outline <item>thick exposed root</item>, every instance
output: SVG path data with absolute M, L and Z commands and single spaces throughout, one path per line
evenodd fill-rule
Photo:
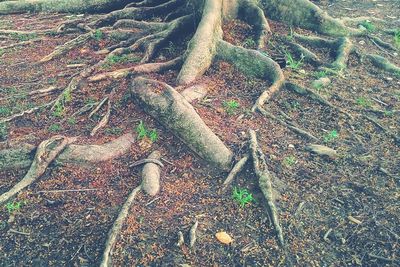
M 161 173 L 160 166 L 161 165 L 149 162 L 144 165 L 142 172 L 142 187 L 145 192 L 149 195 L 151 196 L 155 196 L 160 190 L 160 177 Z M 161 159 L 161 155 L 159 151 L 153 151 L 148 157 L 148 159 L 157 160 Z
M 341 71 L 347 68 L 347 62 L 351 53 L 354 52 L 354 47 L 351 41 L 346 37 L 340 37 L 335 44 L 334 49 L 336 49 L 336 57 L 333 63 L 331 63 L 331 68 L 335 69 L 336 70 Z
M 257 51 L 238 47 L 221 40 L 218 43 L 217 52 L 217 58 L 223 60 L 230 62 L 236 66 L 241 71 L 250 76 L 259 78 L 266 79 L 272 82 L 272 85 L 260 95 L 252 109 L 254 112 L 259 107 L 263 106 L 265 102 L 269 100 L 274 93 L 278 91 L 284 82 L 284 78 L 283 73 L 278 64 L 273 60 Z
M 222 170 L 229 170 L 232 160 L 233 154 L 224 144 L 212 131 L 204 122 L 187 100 L 167 84 L 160 82 L 139 77 L 133 80 L 131 89 L 131 93 L 134 100 L 138 101 L 145 111 L 169 129 L 197 154 L 208 162 Z
M 308 49 L 301 45 L 292 41 L 291 39 L 286 37 L 282 37 L 283 42 L 292 50 L 295 56 L 303 58 L 305 62 L 309 63 L 313 65 L 319 66 L 323 64 L 319 57 Z
M 107 143 L 100 145 L 78 145 L 70 144 L 58 155 L 56 162 L 60 164 L 65 164 L 69 163 L 78 164 L 87 164 L 89 165 L 113 159 L 125 154 L 129 152 L 130 147 L 134 143 L 135 139 L 132 133 L 127 133 L 116 139 Z M 26 168 L 32 164 L 32 157 L 35 151 L 35 146 L 20 144 L 18 148 L 11 148 L 0 151 L 0 171 Z
M 265 157 L 258 144 L 256 134 L 254 130 L 249 131 L 251 157 L 252 156 L 254 170 L 259 180 L 259 185 L 262 192 L 266 200 L 267 207 L 269 216 L 273 225 L 275 229 L 277 238 L 280 245 L 284 247 L 285 243 L 283 236 L 283 231 L 281 226 L 279 222 L 278 213 L 277 209 L 273 200 L 273 192 L 271 179 L 271 174 L 268 169 L 266 162 Z
M 103 253 L 102 260 L 100 264 L 101 267 L 107 267 L 112 266 L 111 252 L 117 240 L 119 234 L 122 228 L 124 222 L 129 213 L 130 207 L 131 207 L 136 196 L 139 192 L 141 190 L 141 186 L 138 186 L 131 192 L 126 201 L 122 207 L 118 216 L 108 234 L 107 240 L 105 245 L 105 249 Z
M 0 204 L 1 204 L 7 201 L 12 197 L 31 184 L 42 175 L 46 170 L 48 166 L 64 149 L 68 145 L 77 140 L 74 138 L 69 138 L 62 136 L 54 136 L 47 140 L 42 142 L 38 147 L 34 158 L 30 168 L 24 178 L 8 191 L 0 196 Z
M 193 225 L 190 229 L 189 234 L 189 243 L 190 247 L 194 247 L 194 245 L 197 239 L 196 234 L 196 233 L 198 226 L 198 220 L 196 219 L 195 223 Z
M 390 73 L 392 73 L 398 76 L 400 76 L 400 67 L 399 67 L 395 65 L 385 58 L 381 56 L 373 54 L 367 54 L 366 56 L 371 62 L 374 66 Z
M 272 33 L 268 22 L 266 18 L 263 10 L 258 6 L 254 0 L 242 0 L 239 9 L 239 16 L 243 18 L 247 23 L 253 26 L 253 28 L 256 32 L 256 39 L 257 49 L 261 49 L 265 48 L 267 41 L 268 36 Z
M 187 84 L 202 76 L 210 66 L 215 55 L 217 47 L 217 41 L 222 39 L 222 30 L 221 26 L 222 20 L 222 1 L 216 0 L 205 0 L 202 18 L 198 26 L 195 34 L 189 43 L 185 57 L 185 61 L 179 74 L 177 80 L 178 84 Z

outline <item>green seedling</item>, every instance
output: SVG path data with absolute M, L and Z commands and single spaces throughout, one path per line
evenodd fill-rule
M 356 103 L 361 106 L 365 108 L 370 108 L 372 105 L 372 101 L 369 100 L 369 99 L 362 97 L 360 97 L 356 99 Z
M 256 46 L 256 43 L 253 38 L 246 38 L 243 42 L 243 47 L 248 48 L 252 48 Z
M 396 46 L 400 49 L 400 29 L 396 30 L 396 31 L 394 35 L 394 42 Z
M 146 127 L 143 122 L 141 120 L 136 129 L 136 131 L 138 135 L 138 139 L 149 138 L 152 142 L 156 142 L 158 139 L 158 134 L 156 130 L 155 129 L 149 130 Z
M 7 123 L 0 123 L 0 140 L 5 140 L 7 138 L 8 134 L 8 128 L 6 124 Z
M 20 41 L 27 41 L 31 39 L 33 39 L 37 37 L 37 34 L 35 33 L 29 34 L 13 33 L 9 36 L 11 36 L 11 38 L 16 39 Z
M 93 33 L 92 37 L 94 40 L 99 41 L 102 39 L 103 39 L 104 35 L 102 31 L 98 29 Z
M 6 116 L 10 115 L 12 111 L 11 110 L 9 107 L 0 107 L 0 116 Z
M 1 49 L 0 47 L 0 57 L 4 55 L 6 53 L 5 49 Z
M 158 135 L 157 131 L 153 129 L 154 130 L 151 130 L 148 134 L 149 139 L 153 142 L 156 142 L 158 139 Z
M 330 142 L 338 138 L 339 136 L 337 130 L 331 130 L 331 131 L 324 135 L 324 141 L 326 142 Z
M 286 58 L 287 67 L 292 68 L 290 69 L 296 70 L 300 68 L 303 64 L 304 59 L 304 55 L 301 55 L 301 56 L 300 60 L 296 60 L 291 54 L 290 52 L 286 51 L 285 52 L 285 60 Z
M 283 161 L 284 165 L 288 167 L 291 167 L 295 165 L 297 161 L 295 157 L 296 156 L 290 155 L 292 156 L 285 157 Z
M 67 121 L 68 125 L 72 126 L 76 124 L 77 122 L 75 118 L 73 117 L 71 117 L 67 119 Z
M 49 132 L 59 132 L 61 130 L 61 126 L 58 124 L 51 124 L 48 129 Z
M 15 212 L 17 212 L 21 209 L 22 205 L 22 202 L 20 201 L 16 202 L 8 202 L 5 206 L 5 207 L 7 210 L 9 214 L 11 214 Z
M 374 24 L 371 22 L 367 20 L 364 21 L 359 24 L 359 25 L 363 26 L 368 32 L 374 32 L 376 28 Z
M 232 115 L 236 113 L 237 109 L 241 106 L 240 105 L 236 100 L 228 100 L 223 102 L 223 106 L 225 110 L 228 115 Z
M 239 206 L 243 208 L 246 204 L 249 204 L 255 201 L 255 200 L 252 194 L 248 192 L 248 190 L 244 188 L 240 188 L 234 187 L 232 192 L 232 196 L 233 200 L 239 204 Z
M 315 72 L 314 77 L 318 79 L 323 78 L 328 76 L 328 72 L 325 70 L 320 70 L 322 71 Z

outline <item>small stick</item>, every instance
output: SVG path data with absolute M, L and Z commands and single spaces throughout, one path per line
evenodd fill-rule
M 155 198 L 146 204 L 145 206 L 148 206 L 159 199 L 160 199 L 160 197 L 156 197 L 158 198 Z
M 329 228 L 329 229 L 325 234 L 323 238 L 325 241 L 329 243 L 330 241 L 328 238 L 331 232 L 332 232 L 332 228 Z
M 180 247 L 184 244 L 184 237 L 181 231 L 179 231 L 178 234 L 178 239 L 177 246 Z
M 107 125 L 108 122 L 111 114 L 111 103 L 109 99 L 107 98 L 108 99 L 107 103 L 107 109 L 106 113 L 100 121 L 93 129 L 90 134 L 90 136 L 94 136 L 97 132 L 100 129 L 106 125 Z
M 247 162 L 249 158 L 249 156 L 247 155 L 242 158 L 236 163 L 227 177 L 223 184 L 222 192 L 226 191 L 227 187 L 231 184 L 238 173 L 241 172 Z
M 107 97 L 105 97 L 96 107 L 89 115 L 88 118 L 91 118 L 103 105 L 107 102 L 109 98 Z
M 388 258 L 387 258 L 380 256 L 370 253 L 368 255 L 369 257 L 377 259 L 382 261 L 389 262 L 393 262 L 396 260 Z
M 26 235 L 30 235 L 30 233 L 22 232 L 12 229 L 8 229 L 10 230 L 8 232 L 17 234 Z
M 193 226 L 191 227 L 189 235 L 190 243 L 190 247 L 193 247 L 195 243 L 197 238 L 196 237 L 196 232 L 198 225 L 198 221 L 197 218 Z
M 72 192 L 79 192 L 92 191 L 105 190 L 102 188 L 85 188 L 83 189 L 69 189 L 61 190 L 63 189 L 57 190 L 45 190 L 37 191 L 36 194 L 45 193 L 55 193 Z

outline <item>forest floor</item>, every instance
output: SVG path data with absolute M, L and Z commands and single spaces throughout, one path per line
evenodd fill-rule
M 128 132 L 135 132 L 140 121 L 149 129 L 157 130 L 158 140 L 139 139 L 133 144 L 129 154 L 108 162 L 88 167 L 53 164 L 40 179 L 0 209 L 0 266 L 95 266 L 99 264 L 108 232 L 128 194 L 141 182 L 141 167 L 128 167 L 131 163 L 144 158 L 155 149 L 160 150 L 165 160 L 161 181 L 161 191 L 155 199 L 141 193 L 132 208 L 113 251 L 114 266 L 177 266 L 184 263 L 194 266 L 278 266 L 284 264 L 286 255 L 279 248 L 265 209 L 264 201 L 254 174 L 249 166 L 235 180 L 232 186 L 249 190 L 256 200 L 242 208 L 232 197 L 232 188 L 221 194 L 220 189 L 227 173 L 219 173 L 210 168 L 180 141 L 132 102 L 127 91 L 129 83 L 129 79 L 86 84 L 76 92 L 61 114 L 44 109 L 0 126 L 0 150 L 12 144 L 27 143 L 35 145 L 56 134 L 79 137 L 78 144 L 101 144 Z M 304 63 L 283 69 L 287 80 L 313 90 L 354 117 L 354 122 L 332 108 L 287 90 L 280 90 L 265 107 L 278 117 L 283 116 L 318 138 L 321 144 L 335 149 L 339 155 L 333 159 L 314 155 L 304 148 L 310 143 L 282 125 L 249 110 L 268 83 L 262 80 L 246 77 L 227 63 L 217 61 L 201 80 L 209 89 L 207 97 L 192 104 L 205 122 L 235 153 L 238 159 L 247 152 L 247 129 L 256 129 L 261 148 L 267 156 L 269 169 L 280 182 L 277 199 L 281 223 L 292 261 L 297 266 L 394 266 L 400 264 L 400 210 L 399 203 L 400 149 L 392 137 L 366 117 L 372 118 L 395 135 L 400 135 L 400 78 L 382 71 L 352 55 L 346 70 L 340 75 L 330 75 Z M 49 101 L 57 97 L 57 93 L 35 98 L 28 95 L 30 91 L 54 86 L 61 89 L 86 65 L 93 64 L 105 56 L 94 53 L 116 42 L 117 37 L 100 33 L 86 45 L 72 51 L 63 57 L 44 64 L 35 64 L 39 59 L 48 54 L 57 46 L 73 38 L 76 34 L 46 36 L 27 45 L 0 51 L 0 119 Z M 371 15 L 383 19 L 400 29 L 400 7 L 397 1 L 320 1 L 320 5 L 335 17 Z M 25 14 L 0 17 L 0 29 L 36 30 L 53 28 L 72 16 L 63 14 Z M 112 88 L 116 91 L 109 124 L 92 138 L 89 134 L 101 116 L 73 115 L 85 104 L 100 101 Z M 250 48 L 255 46 L 250 26 L 240 21 L 231 21 L 224 26 L 225 40 Z M 365 37 L 352 39 L 360 51 L 381 54 L 400 67 L 399 52 L 381 49 Z M 278 41 L 280 34 L 290 34 L 287 26 L 271 21 L 273 35 L 267 52 L 272 55 L 284 55 L 282 46 Z M 27 169 L 0 172 L 0 193 L 5 192 L 24 176 Z M 177 248 L 178 230 L 185 234 L 185 241 L 196 218 L 199 222 L 196 245 L 192 248 L 187 244 Z M 117 60 L 103 67 L 108 70 L 139 64 L 141 53 Z M 182 40 L 182 46 L 170 45 L 159 54 L 158 60 L 171 59 L 182 53 L 186 43 Z M 33 35 L 13 35 L 0 39 L 0 46 L 38 38 Z M 234 240 L 230 245 L 221 244 L 214 236 L 219 231 L 226 231 Z M 177 71 L 152 76 L 174 86 Z M 327 75 L 332 82 L 325 87 L 312 87 L 312 80 Z M 380 32 L 382 24 L 374 23 L 373 34 L 393 44 L 393 38 Z M 321 49 L 316 52 L 325 61 L 332 60 L 328 50 Z M 91 191 L 45 192 L 55 190 L 96 189 Z M 298 32 L 307 35 L 316 33 L 294 28 Z M 239 104 L 227 108 L 228 101 Z M 359 136 L 360 142 L 354 138 L 354 133 Z M 84 16 L 89 21 L 94 16 Z

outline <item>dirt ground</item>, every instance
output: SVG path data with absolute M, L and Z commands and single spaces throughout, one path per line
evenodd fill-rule
M 205 122 L 234 152 L 237 160 L 248 152 L 247 129 L 256 129 L 259 141 L 268 160 L 267 165 L 279 182 L 276 202 L 289 252 L 286 256 L 279 247 L 265 208 L 265 203 L 250 165 L 235 179 L 233 186 L 248 189 L 256 200 L 242 208 L 233 200 L 231 188 L 224 193 L 219 192 L 227 174 L 217 172 L 208 166 L 165 128 L 143 112 L 128 95 L 129 79 L 86 84 L 71 96 L 72 100 L 60 114 L 44 109 L 0 125 L 0 150 L 17 143 L 37 144 L 56 134 L 79 137 L 77 144 L 102 144 L 128 132 L 135 132 L 141 120 L 148 129 L 156 129 L 158 140 L 139 139 L 133 144 L 129 154 L 111 161 L 88 167 L 53 163 L 42 177 L 0 210 L 0 266 L 95 266 L 99 264 L 108 232 L 128 194 L 141 182 L 141 167 L 128 167 L 134 162 L 144 158 L 155 149 L 161 150 L 164 161 L 160 194 L 153 198 L 142 194 L 136 199 L 113 251 L 114 266 L 179 266 L 184 263 L 193 266 L 285 266 L 288 256 L 295 266 L 399 266 L 400 209 L 399 205 L 400 149 L 394 138 L 400 134 L 400 78 L 380 70 L 353 54 L 346 70 L 340 75 L 329 75 L 332 83 L 322 88 L 314 88 L 311 84 L 321 72 L 311 65 L 302 64 L 297 68 L 285 67 L 284 72 L 287 80 L 316 91 L 332 104 L 350 113 L 355 119 L 351 121 L 341 113 L 310 98 L 282 88 L 266 106 L 269 111 L 316 136 L 322 144 L 334 149 L 339 153 L 335 159 L 318 156 L 305 149 L 310 142 L 281 124 L 250 111 L 255 100 L 268 85 L 265 81 L 246 77 L 226 62 L 216 62 L 201 80 L 209 86 L 207 97 L 192 104 Z M 23 46 L 0 50 L 0 119 L 50 101 L 57 96 L 57 92 L 43 97 L 29 97 L 31 91 L 52 86 L 62 89 L 85 66 L 67 67 L 72 64 L 92 65 L 105 56 L 94 53 L 118 41 L 117 37 L 104 33 L 78 49 L 73 50 L 63 57 L 44 64 L 36 64 L 38 60 L 50 53 L 55 47 L 78 36 L 74 33 L 65 35 L 28 36 L 22 35 L 0 36 L 0 47 L 29 40 L 34 40 Z M 396 1 L 347 1 L 317 1 L 331 15 L 338 17 L 376 16 L 388 22 L 375 24 L 373 34 L 393 44 L 393 37 L 382 33 L 384 28 L 400 28 L 400 3 Z M 25 14 L 0 17 L 0 29 L 27 30 L 50 29 L 72 17 L 67 14 Z M 87 113 L 75 114 L 78 110 L 87 104 L 101 101 L 112 89 L 116 90 L 109 124 L 92 138 L 89 134 L 106 110 L 89 119 Z M 250 26 L 241 21 L 230 21 L 224 27 L 224 40 L 250 48 L 255 46 Z M 360 53 L 375 53 L 386 57 L 400 67 L 399 51 L 391 51 L 378 46 L 365 37 L 352 38 Z M 290 27 L 271 21 L 273 35 L 266 52 L 274 58 L 285 57 L 278 35 L 290 33 Z M 0 193 L 4 193 L 23 177 L 27 169 L 0 172 Z M 181 45 L 171 44 L 161 51 L 157 60 L 171 59 L 183 52 L 187 40 L 182 40 Z M 120 62 L 113 62 L 103 68 L 108 71 L 137 64 L 141 54 L 137 53 Z M 192 249 L 187 243 L 189 230 L 197 218 L 199 223 L 196 244 Z M 150 75 L 174 86 L 177 71 L 170 71 L 162 75 Z M 218 231 L 225 231 L 235 240 L 229 245 L 222 244 L 214 237 Z M 329 63 L 333 55 L 323 49 L 312 50 Z M 176 246 L 179 230 L 184 234 L 186 242 L 182 247 Z M 228 111 L 224 103 L 235 100 L 240 106 Z M 95 189 L 90 191 L 52 192 L 48 190 L 72 190 Z M 316 33 L 294 28 L 296 32 L 312 36 Z M 92 20 L 93 16 L 85 16 L 84 20 Z

